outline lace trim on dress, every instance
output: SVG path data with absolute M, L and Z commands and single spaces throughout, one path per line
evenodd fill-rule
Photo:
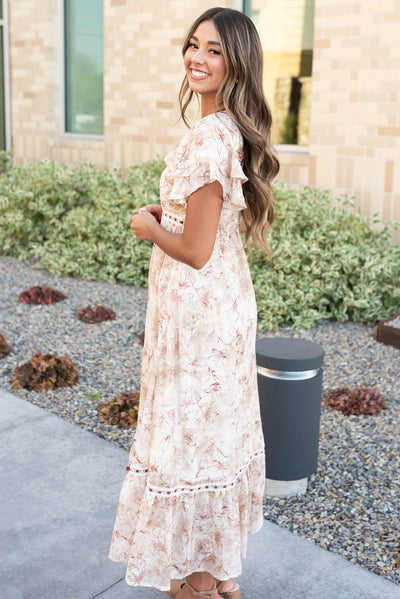
M 148 472 L 148 469 L 136 469 L 132 468 L 129 466 L 127 466 L 125 470 L 136 474 L 144 474 Z
M 180 224 L 184 224 L 184 220 L 179 218 L 176 216 L 168 212 L 164 209 L 162 215 L 164 217 L 168 220 L 176 222 Z
M 262 450 L 256 452 L 251 456 L 246 464 L 236 472 L 233 480 L 228 482 L 223 482 L 215 484 L 205 483 L 198 485 L 185 485 L 171 488 L 167 490 L 153 485 L 148 487 L 147 490 L 151 493 L 158 495 L 164 495 L 169 496 L 184 493 L 189 493 L 201 491 L 210 491 L 234 487 L 241 474 L 246 471 L 249 466 L 254 459 L 259 456 L 264 455 L 264 451 Z M 148 469 L 135 469 L 128 466 L 126 470 L 136 474 L 148 473 Z

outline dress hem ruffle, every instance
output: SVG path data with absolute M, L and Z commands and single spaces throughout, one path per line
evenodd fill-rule
M 242 569 L 241 567 L 237 570 L 231 570 L 228 575 L 225 571 L 207 570 L 215 578 L 219 580 L 228 580 L 231 578 L 236 578 L 242 574 Z M 129 586 L 145 587 L 156 588 L 156 589 L 164 592 L 169 590 L 170 586 L 155 586 L 147 584 L 142 584 L 135 582 L 130 578 L 126 572 L 125 581 Z M 174 574 L 171 580 L 182 580 L 187 576 L 194 572 L 202 571 L 200 563 L 197 568 Z M 248 534 L 256 534 L 262 529 L 264 522 L 263 518 L 256 529 L 248 530 Z M 114 558 L 110 554 L 109 559 L 117 563 L 128 563 L 128 560 L 118 559 Z M 241 559 L 247 558 L 247 550 L 241 552 Z
M 265 476 L 264 453 L 259 453 L 238 476 L 233 487 L 175 495 L 149 493 L 147 477 L 128 474 L 123 483 L 109 556 L 112 561 L 127 563 L 126 582 L 132 586 L 148 586 L 164 591 L 169 589 L 170 580 L 182 578 L 195 571 L 208 571 L 221 580 L 238 576 L 241 572 L 241 559 L 247 555 L 247 535 L 259 532 L 263 523 L 262 499 Z

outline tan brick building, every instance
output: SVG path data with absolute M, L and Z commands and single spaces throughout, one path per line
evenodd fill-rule
M 87 158 L 101 168 L 112 162 L 124 168 L 168 152 L 186 129 L 179 121 L 177 96 L 182 77 L 181 44 L 183 33 L 194 18 L 205 9 L 217 5 L 249 10 L 259 28 L 265 51 L 265 86 L 279 127 L 285 127 L 284 112 L 293 100 L 293 81 L 303 90 L 297 100 L 298 143 L 276 143 L 282 166 L 281 177 L 291 185 L 308 184 L 354 195 L 363 212 L 370 216 L 377 213 L 382 220 L 400 220 L 400 0 L 269 0 L 254 0 L 243 3 L 239 0 L 168 0 L 85 0 L 93 10 L 101 11 L 102 27 L 102 131 L 95 133 L 68 130 L 66 112 L 65 48 L 68 42 L 65 24 L 69 4 L 73 21 L 78 1 L 54 0 L 2 0 L 0 24 L 3 42 L 2 84 L 4 89 L 3 121 L 4 145 L 11 146 L 16 164 L 48 157 L 58 162 L 77 163 Z M 83 24 L 70 43 L 78 45 L 85 32 Z M 78 129 L 86 117 L 77 110 L 75 116 Z M 86 37 L 92 39 L 100 33 L 91 30 Z M 274 75 L 278 62 L 282 76 Z M 81 81 L 80 94 L 85 82 Z

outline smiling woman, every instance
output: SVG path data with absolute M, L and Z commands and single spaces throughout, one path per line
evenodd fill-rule
M 191 90 L 201 95 L 201 116 L 203 117 L 216 111 L 220 108 L 216 104 L 216 95 L 223 83 L 226 73 L 226 68 L 225 61 L 222 55 L 221 46 L 218 33 L 214 24 L 212 21 L 203 21 L 196 30 L 196 34 L 191 36 L 187 49 L 184 55 L 184 63 L 189 84 Z
M 165 158 L 166 168 L 160 180 L 161 219 L 159 223 L 160 206 L 150 205 L 132 216 L 131 228 L 137 238 L 154 242 L 149 274 L 149 292 L 137 432 L 130 454 L 128 470 L 121 492 L 110 553 L 111 560 L 127 562 L 126 580 L 128 584 L 156 587 L 179 599 L 240 599 L 240 586 L 232 580 L 241 573 L 241 558 L 246 555 L 247 534 L 259 531 L 263 522 L 262 503 L 265 473 L 264 445 L 259 408 L 255 352 L 257 310 L 251 277 L 240 234 L 241 223 L 247 235 L 266 247 L 266 234 L 274 214 L 270 184 L 279 167 L 269 143 L 271 117 L 262 89 L 262 55 L 258 34 L 251 20 L 241 12 L 216 7 L 201 15 L 191 27 L 182 48 L 185 76 L 180 92 L 181 114 L 186 123 L 185 111 L 194 95 L 200 98 L 201 118 Z M 186 582 L 169 580 L 186 576 Z

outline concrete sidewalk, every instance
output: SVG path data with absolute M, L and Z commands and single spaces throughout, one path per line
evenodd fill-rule
M 124 581 L 125 565 L 112 562 L 108 559 L 108 551 L 119 493 L 128 459 L 127 452 L 11 394 L 0 390 L 0 454 L 1 458 L 0 525 L 0 599 L 89 599 L 162 598 L 168 595 L 154 589 L 130 587 Z M 250 536 L 248 556 L 243 562 L 244 573 L 240 579 L 243 599 L 359 599 L 400 599 L 400 587 L 312 544 L 266 521 L 261 532 Z

